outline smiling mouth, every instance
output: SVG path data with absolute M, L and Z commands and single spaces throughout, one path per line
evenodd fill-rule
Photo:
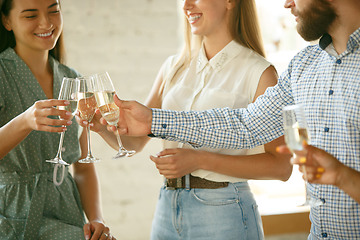
M 202 15 L 192 15 L 188 17 L 188 21 L 191 23 L 193 23 L 197 21 L 201 16 Z
M 53 31 L 51 31 L 47 33 L 43 33 L 35 34 L 36 36 L 44 38 L 47 37 L 51 36 L 53 33 Z

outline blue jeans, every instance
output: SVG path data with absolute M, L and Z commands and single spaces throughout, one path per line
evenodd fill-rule
M 237 183 L 230 183 L 228 187 L 216 189 L 192 189 L 188 190 L 184 189 L 171 190 L 167 190 L 165 186 L 161 187 L 159 199 L 156 209 L 152 225 L 151 240 L 185 240 L 189 239 L 194 240 L 251 240 L 264 239 L 262 224 L 256 203 L 251 192 L 247 182 L 241 182 Z

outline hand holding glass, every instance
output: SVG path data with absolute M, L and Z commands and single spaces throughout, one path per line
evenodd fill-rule
M 79 114 L 81 119 L 88 122 L 87 128 L 86 126 L 87 132 L 87 141 L 88 151 L 87 156 L 83 159 L 78 160 L 81 163 L 92 163 L 97 162 L 100 160 L 93 156 L 91 149 L 90 132 L 90 128 L 89 124 L 92 120 L 94 116 L 97 104 L 96 103 L 93 86 L 93 76 L 85 76 L 81 77 L 76 78 L 79 82 L 78 104 L 78 108 Z
M 96 97 L 97 106 L 100 111 L 102 116 L 107 122 L 110 125 L 116 126 L 119 120 L 119 116 L 120 112 L 119 108 L 114 102 L 113 98 L 115 94 L 115 90 L 109 74 L 107 72 L 95 75 L 94 79 L 95 99 Z M 116 133 L 117 140 L 119 145 L 119 150 L 117 154 L 113 158 L 115 159 L 120 158 L 125 156 L 129 157 L 135 154 L 136 152 L 132 150 L 127 150 L 123 147 L 121 139 L 118 133 Z
M 63 79 L 58 99 L 61 100 L 67 100 L 71 103 L 70 104 L 66 106 L 61 106 L 57 107 L 61 110 L 65 110 L 68 111 L 72 113 L 73 117 L 77 109 L 77 105 L 78 103 L 77 99 L 77 95 L 79 88 L 78 82 L 76 79 L 70 78 L 65 78 L 67 77 L 63 78 Z M 58 150 L 57 155 L 52 159 L 46 160 L 46 162 L 48 162 L 56 164 L 69 165 L 69 164 L 62 159 L 62 154 L 61 156 L 64 137 L 65 132 L 61 132 Z
M 297 157 L 296 152 L 300 152 L 303 151 L 303 146 L 304 140 L 306 143 L 310 143 L 310 137 L 303 107 L 299 105 L 293 105 L 287 106 L 283 108 L 283 116 L 285 137 L 285 141 L 288 147 L 293 153 L 293 157 Z M 306 185 L 306 201 L 300 206 L 308 206 L 306 205 L 314 206 L 318 206 L 324 204 L 318 199 L 311 198 L 307 188 L 307 177 L 305 169 L 305 165 L 301 165 L 304 175 Z M 306 162 L 306 156 L 297 156 L 300 157 Z

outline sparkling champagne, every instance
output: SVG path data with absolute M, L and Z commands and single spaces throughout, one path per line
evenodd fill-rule
M 306 128 L 301 128 L 296 127 L 292 128 L 286 128 L 284 129 L 285 133 L 285 141 L 290 150 L 295 151 L 299 151 L 303 150 L 303 142 L 306 141 L 307 143 L 309 142 L 308 131 Z
M 89 122 L 91 121 L 95 113 L 96 107 L 97 105 L 94 93 L 90 92 L 79 92 L 78 95 L 78 108 L 80 115 L 81 118 Z
M 112 103 L 114 102 L 113 98 L 115 93 L 115 91 L 96 91 L 95 94 L 95 96 L 98 108 L 99 107 L 108 104 Z
M 102 91 L 100 92 L 95 92 L 95 96 L 97 103 L 99 109 L 104 119 L 111 125 L 116 125 L 118 122 L 119 118 L 119 114 L 120 112 L 118 107 L 114 102 L 113 97 L 115 93 L 114 91 Z
M 118 106 L 114 103 L 109 103 L 111 104 L 106 104 L 99 107 L 99 109 L 104 119 L 111 125 L 115 125 L 117 124 L 119 120 L 119 116 L 120 112 Z
M 77 108 L 78 102 L 77 100 L 67 100 L 71 103 L 66 106 L 58 106 L 58 109 L 63 110 L 64 110 L 68 111 L 72 113 L 73 116 Z

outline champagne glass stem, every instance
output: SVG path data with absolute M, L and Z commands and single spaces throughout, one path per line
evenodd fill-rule
M 90 137 L 90 127 L 88 124 L 86 128 L 87 130 L 87 137 L 88 141 L 87 142 L 88 150 L 87 157 L 93 158 L 91 150 Z
M 62 152 L 64 136 L 65 132 L 61 132 L 59 144 L 58 151 L 54 159 L 48 160 L 45 161 L 47 162 L 59 164 L 66 165 L 70 165 L 62 159 Z
M 58 151 L 56 157 L 57 158 L 63 159 L 62 158 L 62 156 L 61 155 L 63 146 L 64 134 L 66 132 L 61 132 L 59 144 Z
M 126 149 L 123 147 L 121 139 L 118 131 L 115 133 L 119 147 L 118 153 L 112 158 L 115 159 L 122 157 L 127 156 Z
M 119 148 L 122 150 L 126 150 L 124 148 L 119 134 L 118 131 L 117 131 L 115 135 L 116 135 L 119 146 Z
M 301 165 L 302 170 L 304 175 L 305 185 L 305 190 L 306 202 L 310 202 L 310 197 L 307 186 L 308 182 L 308 180 L 306 170 L 305 165 Z

